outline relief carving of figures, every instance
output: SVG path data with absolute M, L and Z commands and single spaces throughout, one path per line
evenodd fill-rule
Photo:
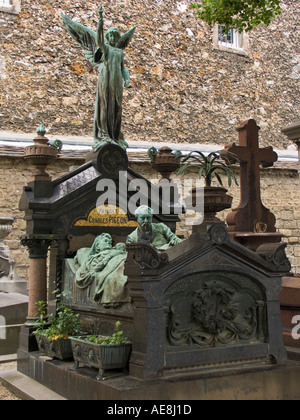
M 262 309 L 260 306 L 260 300 L 256 300 L 251 289 L 240 292 L 234 287 L 220 279 L 215 279 L 210 281 L 204 282 L 201 287 L 194 285 L 195 289 L 189 289 L 188 293 L 180 297 L 177 296 L 170 307 L 169 320 L 167 331 L 168 342 L 173 346 L 190 345 L 198 345 L 204 347 L 209 347 L 226 346 L 241 341 L 258 340 L 258 330 L 262 330 L 263 323 L 262 318 Z

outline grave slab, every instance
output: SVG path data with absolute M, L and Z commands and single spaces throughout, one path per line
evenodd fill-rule
M 26 321 L 27 312 L 28 308 L 28 297 L 24 295 L 13 293 L 0 293 L 0 355 L 4 355 L 16 353 L 19 346 L 19 336 L 21 327 Z

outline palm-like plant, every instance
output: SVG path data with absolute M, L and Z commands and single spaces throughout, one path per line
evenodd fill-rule
M 238 181 L 233 171 L 229 166 L 231 164 L 234 162 L 239 162 L 237 157 L 234 153 L 227 152 L 227 156 L 223 155 L 219 152 L 212 152 L 206 156 L 205 154 L 199 151 L 193 151 L 181 160 L 183 165 L 178 172 L 178 175 L 185 173 L 188 168 L 198 168 L 198 173 L 199 179 L 204 178 L 206 187 L 211 187 L 214 177 L 222 187 L 223 185 L 221 175 L 225 175 L 227 178 L 229 188 L 233 181 L 238 185 Z

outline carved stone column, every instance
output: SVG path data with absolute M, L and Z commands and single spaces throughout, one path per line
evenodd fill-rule
M 21 238 L 21 245 L 28 247 L 30 261 L 29 266 L 29 293 L 28 318 L 28 323 L 32 323 L 38 316 L 38 309 L 37 302 L 42 301 L 47 301 L 47 258 L 48 250 L 53 240 L 49 235 L 29 235 Z

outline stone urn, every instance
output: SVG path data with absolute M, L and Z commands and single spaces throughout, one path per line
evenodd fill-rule
M 48 179 L 49 177 L 45 170 L 47 166 L 57 158 L 58 152 L 58 148 L 49 144 L 49 139 L 45 136 L 46 132 L 45 128 L 42 123 L 37 130 L 37 136 L 33 140 L 35 145 L 26 147 L 24 154 L 24 159 L 29 161 L 36 167 L 37 171 L 34 175 L 36 179 Z
M 209 187 L 201 188 L 195 188 L 190 191 L 190 196 L 188 196 L 185 202 L 187 209 L 194 209 L 197 203 L 204 199 L 204 223 L 221 223 L 220 219 L 215 215 L 219 212 L 231 208 L 233 197 L 227 194 L 228 190 L 222 187 L 213 187 Z
M 163 179 L 170 179 L 171 174 L 180 168 L 180 156 L 182 155 L 177 152 L 173 153 L 172 149 L 166 146 L 158 150 L 154 146 L 147 151 L 151 161 L 151 164 L 156 171 L 159 172 Z

